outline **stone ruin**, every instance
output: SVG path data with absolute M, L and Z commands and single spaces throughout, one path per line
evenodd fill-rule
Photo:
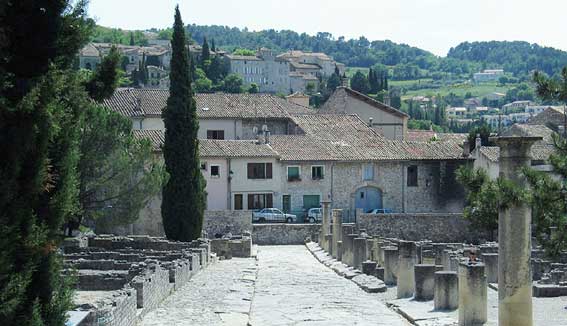
M 75 299 L 78 308 L 70 313 L 71 320 L 76 319 L 75 325 L 135 325 L 149 311 L 157 307 L 162 300 L 185 284 L 191 277 L 215 259 L 208 240 L 199 240 L 185 243 L 168 241 L 164 239 L 145 236 L 118 237 L 110 235 L 101 235 L 93 238 L 75 238 L 66 241 L 63 246 L 64 258 L 64 273 L 76 276 L 77 288 Z
M 202 269 L 218 258 L 214 251 L 220 252 L 222 259 L 229 259 L 233 256 L 241 257 L 250 256 L 251 241 L 250 237 L 243 236 L 232 239 L 217 239 L 213 240 L 201 239 L 190 242 L 174 242 L 159 238 L 144 236 L 119 237 L 111 235 L 101 235 L 90 238 L 74 238 L 65 240 L 62 248 L 64 260 L 64 273 L 75 277 L 77 289 L 74 300 L 77 309 L 69 312 L 69 325 L 89 326 L 93 325 L 125 326 L 136 325 L 146 313 L 155 308 L 169 295 L 180 288 Z
M 327 205 L 324 205 L 324 219 L 317 241 L 306 244 L 316 258 L 340 274 L 358 283 L 356 279 L 360 274 L 375 277 L 371 291 L 360 284 L 361 288 L 370 292 L 379 292 L 386 291 L 388 286 L 397 286 L 396 298 L 412 298 L 417 301 L 434 301 L 435 310 L 443 311 L 459 309 L 459 325 L 485 323 L 487 319 L 487 286 L 498 289 L 498 263 L 499 247 L 497 242 L 489 242 L 478 245 L 462 243 L 436 243 L 428 240 L 412 241 L 368 235 L 365 230 L 356 228 L 356 224 L 342 223 L 342 210 L 329 211 Z M 567 253 L 563 253 L 556 262 L 547 260 L 542 249 L 536 245 L 531 250 L 532 293 L 534 297 L 548 297 L 567 296 Z

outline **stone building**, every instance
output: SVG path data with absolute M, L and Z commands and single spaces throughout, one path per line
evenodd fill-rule
M 145 60 L 147 64 L 159 67 L 164 69 L 169 70 L 171 58 L 171 51 L 169 46 L 131 46 L 119 44 L 103 43 L 89 43 L 84 48 L 79 51 L 79 68 L 93 70 L 100 63 L 102 58 L 109 52 L 112 46 L 115 46 L 122 55 L 128 59 L 128 63 L 126 66 L 126 72 L 130 73 L 132 71 L 138 68 L 141 61 Z
M 521 133 L 526 137 L 542 137 L 543 139 L 534 143 L 531 148 L 531 167 L 536 170 L 550 172 L 552 171 L 552 167 L 549 162 L 550 155 L 554 153 L 555 149 L 553 138 L 554 131 L 544 125 L 533 125 L 515 124 L 508 129 L 514 128 L 516 132 Z M 497 146 L 481 146 L 481 140 L 477 137 L 474 151 L 473 149 L 471 156 L 474 160 L 474 168 L 485 170 L 490 178 L 494 180 L 498 178 L 500 171 L 499 159 L 500 155 L 500 148 Z M 508 131 L 504 130 L 504 134 Z
M 292 51 L 277 55 L 271 50 L 262 47 L 254 56 L 233 55 L 231 54 L 224 55 L 229 65 L 229 71 L 242 77 L 245 85 L 249 85 L 253 83 L 258 84 L 260 92 L 290 94 L 296 92 L 305 92 L 308 84 L 311 84 L 316 89 L 319 83 L 319 77 L 327 77 L 334 73 L 336 66 L 342 75 L 345 70 L 344 65 L 336 62 L 330 57 L 322 53 L 310 53 L 299 51 Z
M 387 139 L 400 140 L 406 139 L 408 115 L 407 114 L 347 87 L 338 87 L 323 106 L 318 111 L 324 113 L 356 114 L 362 119 L 370 124 L 376 130 Z
M 311 114 L 315 112 L 311 109 L 291 102 L 269 94 L 236 94 L 214 93 L 195 94 L 200 127 L 198 137 L 202 139 L 234 140 L 243 139 L 254 139 L 265 125 L 274 134 L 294 134 L 297 130 L 291 118 L 291 114 Z M 146 89 L 118 88 L 110 99 L 105 100 L 103 104 L 112 110 L 130 118 L 133 122 L 133 129 L 148 130 L 164 130 L 161 112 L 166 106 L 169 90 L 165 89 Z

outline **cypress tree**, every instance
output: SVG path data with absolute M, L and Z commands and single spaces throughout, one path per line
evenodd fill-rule
M 212 52 L 216 52 L 215 40 L 213 39 L 212 38 L 211 45 L 211 50 Z
M 208 43 L 206 37 L 204 37 L 202 48 L 201 60 L 203 64 L 207 61 L 210 60 L 210 51 Z
M 130 46 L 134 46 L 135 44 L 134 35 L 131 31 L 130 33 Z
M 0 146 L 3 150 L 3 157 L 0 163 L 0 250 L 0 318 L 2 325 L 63 325 L 66 320 L 66 310 L 70 308 L 71 297 L 67 281 L 61 277 L 61 259 L 57 253 L 62 223 L 78 210 L 77 163 L 79 158 L 78 141 L 83 107 L 90 103 L 83 86 L 79 84 L 77 74 L 69 70 L 77 52 L 88 38 L 88 23 L 85 16 L 85 2 L 81 1 L 72 9 L 68 0 L 23 0 L 0 6 L 0 52 L 0 112 Z
M 204 179 L 200 171 L 197 132 L 199 127 L 196 110 L 196 103 L 192 92 L 185 32 L 178 5 L 175 11 L 175 21 L 173 29 L 171 70 L 170 79 L 170 95 L 163 113 L 165 128 L 165 140 L 163 148 L 166 169 L 170 177 L 163 189 L 163 199 L 161 208 L 164 229 L 168 239 L 182 241 L 190 241 L 198 238 L 201 234 L 205 204 Z

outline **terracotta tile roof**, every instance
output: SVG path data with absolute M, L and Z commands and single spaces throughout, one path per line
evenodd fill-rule
M 227 54 L 229 55 L 224 55 L 231 60 L 235 60 L 250 61 L 263 61 L 263 59 L 256 56 L 251 56 L 239 55 Z
M 259 144 L 254 140 L 199 140 L 199 149 L 201 157 L 231 157 L 235 158 L 240 157 L 277 157 L 278 155 L 271 147 L 270 145 L 263 144 Z M 155 151 L 161 151 L 165 138 L 165 133 L 161 130 L 133 130 L 135 137 L 149 139 L 152 143 L 153 147 Z
M 518 124 L 513 125 L 521 130 L 525 136 L 532 137 L 542 137 L 543 139 L 537 143 L 541 144 L 554 144 L 553 137 L 554 131 L 548 127 L 544 125 L 534 125 Z
M 564 107 L 550 106 L 542 112 L 533 117 L 529 119 L 528 124 L 533 125 L 548 125 L 557 126 L 565 124 L 565 116 L 563 108 Z
M 164 142 L 164 132 L 160 130 L 133 130 L 134 137 L 139 138 L 145 138 L 150 140 L 154 151 L 161 151 L 162 146 Z
M 434 131 L 426 130 L 408 130 L 407 135 L 407 140 L 410 141 L 426 142 L 435 141 L 442 141 L 440 142 L 448 141 L 452 141 L 461 144 L 468 138 L 468 134 L 460 133 L 438 133 Z
M 543 161 L 547 161 L 551 155 L 555 152 L 555 147 L 552 145 L 533 145 L 531 149 L 530 153 L 532 160 Z M 496 163 L 499 162 L 500 148 L 497 146 L 482 146 L 480 152 L 484 156 L 489 160 Z
M 294 62 L 290 62 L 290 65 L 295 68 L 298 69 L 322 69 L 320 68 L 322 67 L 317 64 L 308 63 Z
M 387 161 L 410 160 L 462 160 L 462 149 L 456 142 L 430 142 L 432 143 L 387 140 L 355 115 L 326 114 L 324 115 L 308 115 L 292 117 L 297 125 L 304 131 L 305 135 L 275 135 L 271 137 L 271 146 L 278 153 L 281 160 L 286 161 Z
M 379 110 L 385 111 L 400 117 L 409 117 L 407 114 L 392 107 L 376 100 L 366 95 L 351 89 L 347 87 L 341 86 L 336 89 L 331 96 L 331 98 L 322 106 L 320 110 L 321 112 L 336 113 L 347 113 L 346 107 L 339 105 L 339 103 L 343 103 L 340 105 L 346 105 L 345 101 L 338 101 L 334 100 L 334 98 L 343 96 L 347 95 L 358 99 L 370 105 Z
M 195 95 L 197 106 L 197 114 L 200 119 L 252 119 L 257 118 L 280 119 L 289 119 L 291 114 L 311 114 L 316 112 L 312 109 L 291 103 L 286 100 L 270 94 L 246 94 L 206 93 Z M 110 99 L 104 100 L 104 105 L 117 112 L 129 117 L 160 116 L 163 108 L 165 108 L 169 94 L 169 90 L 157 89 L 146 89 L 118 88 Z

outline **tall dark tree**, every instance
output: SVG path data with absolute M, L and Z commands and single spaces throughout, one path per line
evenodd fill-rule
M 361 72 L 357 71 L 350 81 L 352 89 L 364 94 L 368 93 L 370 88 L 367 77 Z
M 130 32 L 130 39 L 129 44 L 130 46 L 134 46 L 135 45 L 135 41 L 133 32 Z
M 164 229 L 168 239 L 182 241 L 190 241 L 200 237 L 202 228 L 206 197 L 204 190 L 205 182 L 200 170 L 199 155 L 199 143 L 197 137 L 199 125 L 196 110 L 196 103 L 191 87 L 191 82 L 186 44 L 185 30 L 178 7 L 175 9 L 175 22 L 173 28 L 171 69 L 170 80 L 170 94 L 163 114 L 165 127 L 165 141 L 163 149 L 166 169 L 170 177 L 163 189 L 163 199 L 161 207 Z
M 99 102 L 106 98 L 109 98 L 113 93 L 118 84 L 118 78 L 117 69 L 121 56 L 116 47 L 113 46 L 108 54 L 97 67 L 92 77 L 85 85 L 90 97 Z
M 0 253 L 0 319 L 3 325 L 63 325 L 67 319 L 66 310 L 70 308 L 71 298 L 67 282 L 61 276 L 61 260 L 57 252 L 63 222 L 78 211 L 76 166 L 79 158 L 78 141 L 83 109 L 90 101 L 75 72 L 70 71 L 76 53 L 88 40 L 90 28 L 95 24 L 86 18 L 86 1 L 77 1 L 74 9 L 68 0 L 24 0 L 0 3 L 0 109 L 0 146 L 3 150 L 3 157 L 0 161 Z
M 202 45 L 201 60 L 203 64 L 210 59 L 211 54 L 210 53 L 210 49 L 206 38 L 205 37 Z
M 209 49 L 213 52 L 216 52 L 215 40 L 213 39 L 212 38 L 211 45 L 211 49 Z

